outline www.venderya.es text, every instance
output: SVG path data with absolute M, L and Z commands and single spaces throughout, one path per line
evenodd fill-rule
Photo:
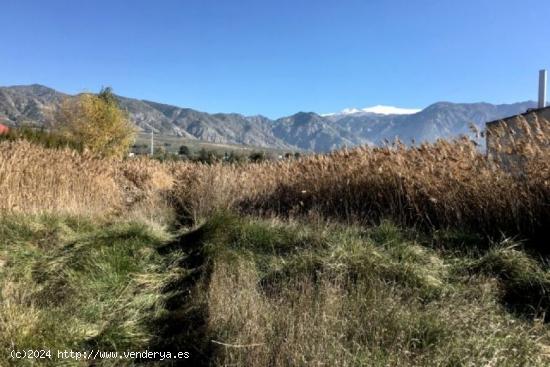
M 22 349 L 20 350 L 13 350 L 9 353 L 12 359 L 34 359 L 38 360 L 43 359 L 70 359 L 78 361 L 85 360 L 118 359 L 136 359 L 165 360 L 188 359 L 191 353 L 185 351 L 179 352 L 173 352 L 151 351 L 147 350 L 141 351 L 123 351 L 119 352 L 113 351 L 89 350 L 84 351 L 62 350 L 38 349 Z

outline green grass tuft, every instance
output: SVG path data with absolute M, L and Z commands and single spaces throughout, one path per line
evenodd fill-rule
M 494 249 L 490 251 L 471 266 L 473 270 L 487 275 L 496 277 L 500 282 L 502 289 L 502 301 L 510 308 L 514 311 L 529 317 L 542 317 L 547 318 L 550 314 L 550 274 L 547 267 L 537 261 L 524 252 L 519 250 L 514 246 L 507 246 Z
M 130 222 L 109 222 L 82 218 L 46 215 L 32 216 L 14 216 L 4 216 L 0 222 L 0 252 L 3 261 L 0 271 L 1 300 L 0 307 L 0 365 L 32 365 L 32 360 L 11 361 L 8 354 L 15 344 L 18 349 L 44 347 L 56 350 L 85 350 L 91 348 L 109 350 L 134 350 L 146 347 L 152 337 L 147 320 L 152 310 L 161 306 L 162 300 L 159 290 L 167 279 L 165 259 L 155 250 L 170 238 L 167 234 L 153 230 L 143 224 Z M 43 364 L 58 365 L 59 361 L 55 359 Z M 144 277 L 155 281 L 143 281 Z

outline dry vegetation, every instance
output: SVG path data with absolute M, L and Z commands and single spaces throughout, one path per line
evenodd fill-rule
M 153 211 L 159 208 L 166 192 L 173 186 L 172 178 L 165 169 L 157 162 L 145 159 L 126 161 L 110 159 L 100 159 L 88 153 L 82 154 L 70 149 L 47 149 L 22 141 L 6 141 L 0 143 L 0 212 L 45 213 L 62 213 L 96 215 L 102 216 L 124 212 L 126 214 L 137 207 Z
M 453 142 L 443 141 L 410 149 L 400 145 L 382 148 L 359 148 L 339 151 L 329 155 L 311 156 L 295 161 L 253 164 L 244 167 L 223 165 L 181 165 L 175 169 L 175 196 L 181 208 L 194 218 L 206 217 L 220 208 L 236 209 L 247 213 L 274 214 L 287 217 L 299 214 L 311 214 L 334 218 L 340 221 L 357 221 L 375 223 L 388 218 L 405 225 L 418 225 L 428 229 L 454 227 L 494 236 L 504 233 L 526 237 L 546 238 L 550 222 L 550 159 L 538 151 L 521 175 L 502 170 L 478 151 L 474 144 L 466 139 Z
M 485 158 L 473 143 L 465 139 L 408 148 L 399 144 L 382 148 L 359 148 L 281 161 L 249 164 L 162 163 L 146 159 L 105 159 L 67 149 L 48 149 L 22 141 L 0 141 L 0 346 L 5 350 L 13 347 L 94 348 L 125 350 L 189 350 L 192 357 L 189 365 L 307 366 L 311 365 L 376 366 L 484 365 L 489 366 L 549 365 L 550 273 L 544 252 L 535 252 L 534 244 L 545 245 L 550 235 L 550 160 L 547 135 L 534 134 L 542 138 L 530 147 L 520 138 L 511 153 L 522 152 L 521 169 L 501 169 L 500 162 Z M 5 354 L 0 354 L 0 365 L 18 365 Z M 542 121 L 541 131 L 548 128 L 548 122 Z
M 377 223 L 386 218 L 405 225 L 417 225 L 430 229 L 455 227 L 491 235 L 503 233 L 525 237 L 542 236 L 550 225 L 550 162 L 548 148 L 548 135 L 528 130 L 529 136 L 538 137 L 537 144 L 528 145 L 520 138 L 506 149 L 505 154 L 521 151 L 524 162 L 520 175 L 512 170 L 502 170 L 497 162 L 487 159 L 470 140 L 464 139 L 451 142 L 445 141 L 408 148 L 399 144 L 381 148 L 364 147 L 339 151 L 326 155 L 312 155 L 296 160 L 250 164 L 200 164 L 188 162 L 159 164 L 146 159 L 120 160 L 95 158 L 89 154 L 79 154 L 69 149 L 59 150 L 44 149 L 21 141 L 0 143 L 0 187 L 3 197 L 0 208 L 4 210 L 37 211 L 104 212 L 127 209 L 128 205 L 144 200 L 153 201 L 157 195 L 169 195 L 180 216 L 197 223 L 219 210 L 231 209 L 250 214 L 291 216 L 298 215 L 313 215 L 350 222 Z M 540 120 L 535 131 L 548 131 L 549 122 Z

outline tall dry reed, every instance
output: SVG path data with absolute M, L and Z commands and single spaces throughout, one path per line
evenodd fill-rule
M 163 164 L 146 158 L 121 161 L 97 158 L 66 149 L 62 150 L 45 149 L 23 141 L 0 143 L 0 210 L 37 211 L 64 211 L 80 213 L 103 213 L 112 212 L 126 215 L 130 208 L 143 208 L 151 213 L 168 205 L 174 205 L 181 217 L 196 222 L 221 209 L 238 210 L 246 213 L 288 216 L 312 214 L 344 220 L 376 222 L 388 217 L 399 223 L 430 228 L 457 227 L 493 235 L 505 234 L 545 238 L 550 228 L 550 176 L 549 121 L 537 120 L 535 125 L 528 124 L 521 138 L 507 138 L 505 147 L 499 150 L 509 155 L 522 157 L 520 170 L 512 170 L 493 156 L 488 158 L 467 138 L 412 147 L 396 144 L 384 147 L 364 147 L 282 161 L 245 164 L 204 164 L 187 162 Z
M 144 159 L 124 161 L 108 159 L 99 159 L 87 153 L 79 153 L 70 149 L 48 149 L 23 141 L 5 141 L 0 143 L 0 212 L 12 211 L 33 213 L 40 212 L 62 212 L 78 214 L 102 214 L 126 212 L 131 208 L 139 206 L 152 208 L 158 206 L 161 194 L 171 188 L 173 178 L 160 163 Z
M 311 155 L 298 160 L 243 165 L 203 164 L 184 163 L 174 168 L 175 181 L 174 196 L 183 212 L 195 219 L 208 216 L 219 208 L 233 209 L 256 214 L 268 213 L 285 216 L 313 213 L 345 220 L 376 222 L 387 217 L 400 223 L 431 228 L 454 227 L 495 235 L 504 233 L 538 237 L 547 235 L 550 227 L 550 151 L 543 144 L 529 149 L 523 148 L 521 172 L 506 169 L 480 152 L 475 143 L 465 138 L 452 141 L 440 141 L 411 148 L 400 144 L 380 148 L 366 147 L 338 151 L 325 155 Z

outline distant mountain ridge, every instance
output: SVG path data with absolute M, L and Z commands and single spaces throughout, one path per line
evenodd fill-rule
M 218 143 L 238 144 L 269 148 L 292 149 L 296 148 L 275 137 L 269 119 L 260 116 L 248 117 L 238 114 L 211 114 L 194 110 L 189 108 L 184 108 L 148 101 L 117 96 L 121 107 L 129 112 L 130 118 L 141 130 L 149 131 L 151 126 L 156 133 L 172 135 Z M 41 124 L 45 123 L 48 117 L 48 113 L 59 107 L 63 99 L 70 96 L 37 84 L 27 86 L 0 87 L 0 119 L 14 125 L 25 123 Z
M 293 115 L 272 120 L 264 116 L 246 116 L 235 113 L 219 113 L 213 114 L 150 101 L 118 96 L 121 107 L 128 111 L 130 118 L 140 129 L 148 131 L 152 127 L 155 132 L 218 143 L 240 144 L 260 147 L 286 149 L 298 149 L 319 152 L 324 152 L 346 146 L 365 144 L 378 144 L 398 138 L 405 143 L 431 141 L 441 138 L 448 138 L 470 133 L 469 125 L 473 124 L 482 130 L 485 122 L 525 112 L 529 108 L 536 108 L 536 103 L 532 101 L 511 104 L 465 103 L 437 102 L 416 113 L 392 114 L 388 106 L 376 106 L 381 113 L 360 110 L 356 113 L 345 113 L 331 114 L 323 116 L 313 112 L 299 112 Z M 68 95 L 41 85 L 0 87 L 0 122 L 16 125 L 24 123 L 44 124 L 48 117 Z

